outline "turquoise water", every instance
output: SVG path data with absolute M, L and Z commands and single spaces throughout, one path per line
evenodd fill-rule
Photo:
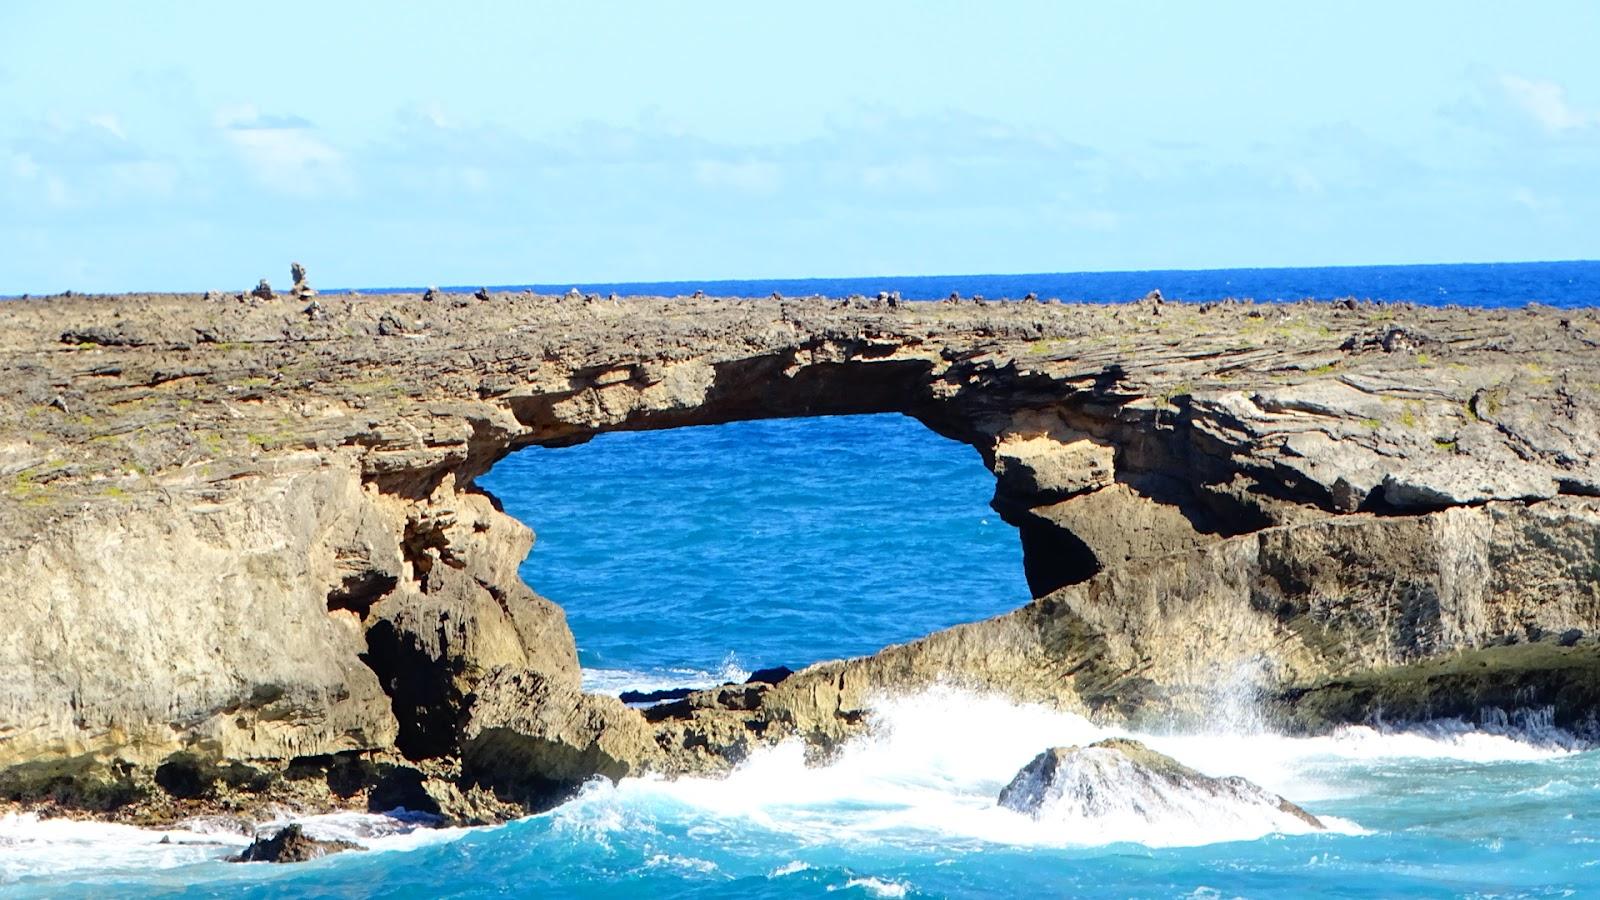
M 244 840 L 197 824 L 160 845 L 163 834 L 101 825 L 0 818 L 0 894 L 23 896 L 617 897 L 1374 896 L 1550 897 L 1600 895 L 1600 755 L 1535 722 L 1494 735 L 1446 722 L 1406 734 L 1351 728 L 1321 739 L 1293 739 L 1254 730 L 1246 699 L 1218 709 L 1212 730 L 1139 737 L 1210 775 L 1244 774 L 1328 820 L 1329 833 L 1284 833 L 1252 811 L 1219 806 L 1149 822 L 1102 819 L 1039 822 L 997 807 L 994 797 L 1021 765 L 1046 746 L 1092 741 L 1108 734 L 1080 718 L 948 689 L 880 701 L 872 732 L 824 768 L 806 768 L 794 746 L 761 751 L 728 779 L 599 783 L 553 812 L 491 829 L 429 830 L 401 820 L 355 815 L 310 820 L 311 831 L 356 838 L 374 849 L 287 868 L 218 862 Z M 972 449 L 941 439 L 908 418 L 880 416 L 760 422 L 666 432 L 604 435 L 584 446 L 517 453 L 480 481 L 539 534 L 523 577 L 567 609 L 590 689 L 605 691 L 709 683 L 756 668 L 862 653 L 1026 602 L 1017 537 L 986 505 L 994 484 Z M 1474 266 L 1401 273 L 1496 306 L 1555 296 L 1518 287 L 1537 275 Z M 1565 264 L 1567 303 L 1595 303 L 1600 265 Z M 1266 270 L 1270 278 L 1332 292 L 1337 270 Z M 995 282 L 968 278 L 961 292 L 1001 295 Z
M 726 781 L 630 781 L 596 786 L 551 813 L 494 828 L 371 836 L 371 823 L 313 821 L 313 830 L 362 838 L 375 852 L 346 854 L 297 866 L 232 865 L 215 860 L 225 847 L 156 846 L 154 834 L 103 826 L 71 848 L 60 835 L 43 848 L 45 823 L 0 824 L 0 847 L 10 832 L 25 837 L 0 855 L 0 873 L 52 870 L 48 883 L 26 877 L 10 887 L 17 896 L 464 897 L 997 897 L 1024 896 L 1167 897 L 1442 896 L 1529 897 L 1586 896 L 1600 889 L 1600 757 L 1507 738 L 1440 731 L 1407 737 L 1353 728 L 1331 738 L 1298 741 L 1268 736 L 1149 736 L 1150 743 L 1207 771 L 1241 772 L 1300 801 L 1334 827 L 1330 834 L 1251 834 L 1249 822 L 1225 822 L 1227 811 L 1154 823 L 1138 829 L 1042 824 L 994 806 L 995 792 L 1036 747 L 1102 736 L 1084 721 L 967 695 L 938 693 L 886 703 L 878 715 L 883 734 L 853 747 L 826 769 L 808 769 L 788 747 L 758 755 Z

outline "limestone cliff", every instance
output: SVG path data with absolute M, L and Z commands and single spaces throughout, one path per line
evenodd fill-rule
M 1220 684 L 1246 684 L 1289 726 L 1313 729 L 1374 714 L 1479 716 L 1481 708 L 1550 705 L 1567 724 L 1592 721 L 1600 610 L 1599 321 L 1593 311 L 1435 309 L 1366 304 L 885 304 L 866 301 L 428 295 L 412 296 L 47 298 L 0 305 L 0 570 L 13 590 L 0 631 L 0 798 L 162 819 L 198 809 L 407 804 L 475 822 L 549 804 L 589 775 L 719 768 L 757 743 L 799 733 L 822 749 L 859 727 L 872 691 L 956 679 L 1109 718 L 1209 716 Z M 560 609 L 522 584 L 515 572 L 533 537 L 471 482 L 520 446 L 576 443 L 599 433 L 768 417 L 900 411 L 977 448 L 996 476 L 995 508 L 1021 532 L 1033 604 L 859 660 L 817 665 L 775 686 L 731 686 L 641 713 L 579 691 L 574 647 Z

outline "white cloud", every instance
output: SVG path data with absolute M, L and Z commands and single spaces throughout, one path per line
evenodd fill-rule
M 32 179 L 39 173 L 40 167 L 28 153 L 15 153 L 12 157 L 12 172 L 15 177 L 22 179 Z
M 113 114 L 103 114 L 89 117 L 87 118 L 88 123 L 104 130 L 119 139 L 126 140 L 126 135 L 117 116 Z
M 1287 167 L 1286 172 L 1288 183 L 1296 190 L 1304 194 L 1321 194 L 1325 192 L 1325 186 L 1321 178 L 1307 166 L 1300 164 L 1292 164 Z
M 1512 102 L 1522 111 L 1551 133 L 1561 133 L 1600 124 L 1600 115 L 1591 114 L 1575 108 L 1568 102 L 1564 87 L 1552 81 L 1528 79 L 1503 73 L 1500 78 L 1500 85 Z
M 313 127 L 311 122 L 299 116 L 282 114 L 263 114 L 252 104 L 236 104 L 222 107 L 218 109 L 214 118 L 217 127 L 228 130 L 287 130 L 302 129 L 309 130 Z
M 886 191 L 903 190 L 922 193 L 932 193 L 940 188 L 940 177 L 935 165 L 924 157 L 904 161 L 865 166 L 860 173 L 861 184 L 868 189 Z
M 695 163 L 694 172 L 696 181 L 707 186 L 727 188 L 749 194 L 770 194 L 777 190 L 782 180 L 782 171 L 775 163 L 760 161 L 727 162 L 716 160 L 700 160 Z
M 1510 199 L 1518 205 L 1531 211 L 1541 211 L 1558 209 L 1560 205 L 1559 199 L 1542 196 L 1525 187 L 1519 187 L 1511 192 Z
M 219 109 L 214 120 L 240 158 L 261 183 L 278 191 L 300 195 L 317 194 L 330 187 L 341 187 L 348 183 L 343 154 L 319 137 L 308 120 L 293 115 L 263 115 L 250 104 Z
M 73 204 L 73 195 L 63 178 L 56 175 L 48 175 L 44 178 L 46 202 L 53 208 L 65 208 Z

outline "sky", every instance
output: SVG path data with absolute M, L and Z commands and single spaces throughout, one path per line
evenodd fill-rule
M 303 261 L 320 287 L 1039 272 L 1600 258 L 1600 2 L 1282 2 L 752 2 L 126 3 L 8 0 L 0 11 L 0 292 L 241 289 Z

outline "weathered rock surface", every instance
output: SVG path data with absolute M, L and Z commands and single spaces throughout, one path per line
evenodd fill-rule
M 1562 724 L 1593 723 L 1600 627 L 1600 321 L 1593 310 L 1454 310 L 1372 305 L 917 303 L 451 294 L 424 296 L 302 298 L 145 295 L 5 301 L 0 315 L 0 574 L 12 591 L 0 655 L 0 799 L 156 819 L 269 804 L 429 808 L 457 821 L 485 821 L 555 802 L 591 775 L 719 770 L 764 741 L 801 735 L 822 752 L 860 728 L 874 691 L 958 680 L 1107 719 L 1206 717 L 1221 686 L 1246 677 L 1284 724 L 1314 730 L 1379 712 L 1478 716 L 1484 707 L 1549 706 Z M 1021 532 L 1033 603 L 861 659 L 820 664 L 774 682 L 723 686 L 641 711 L 580 692 L 575 650 L 562 613 L 516 576 L 533 538 L 472 481 L 518 447 L 578 443 L 606 430 L 662 428 L 760 417 L 901 412 L 975 448 L 997 477 L 995 508 Z
M 352 850 L 361 851 L 366 849 L 353 842 L 342 840 L 318 839 L 307 835 L 299 824 L 290 824 L 271 835 L 258 837 L 242 852 L 228 861 L 235 862 L 257 862 L 286 863 L 305 862 L 332 854 Z
M 1253 820 L 1270 829 L 1325 830 L 1325 824 L 1303 808 L 1241 777 L 1209 777 L 1134 740 L 1113 738 L 1082 747 L 1056 747 L 1044 751 L 1022 768 L 997 797 L 1000 805 L 1042 821 L 1086 823 L 1135 820 L 1159 827 L 1175 819 L 1202 820 L 1230 818 Z

